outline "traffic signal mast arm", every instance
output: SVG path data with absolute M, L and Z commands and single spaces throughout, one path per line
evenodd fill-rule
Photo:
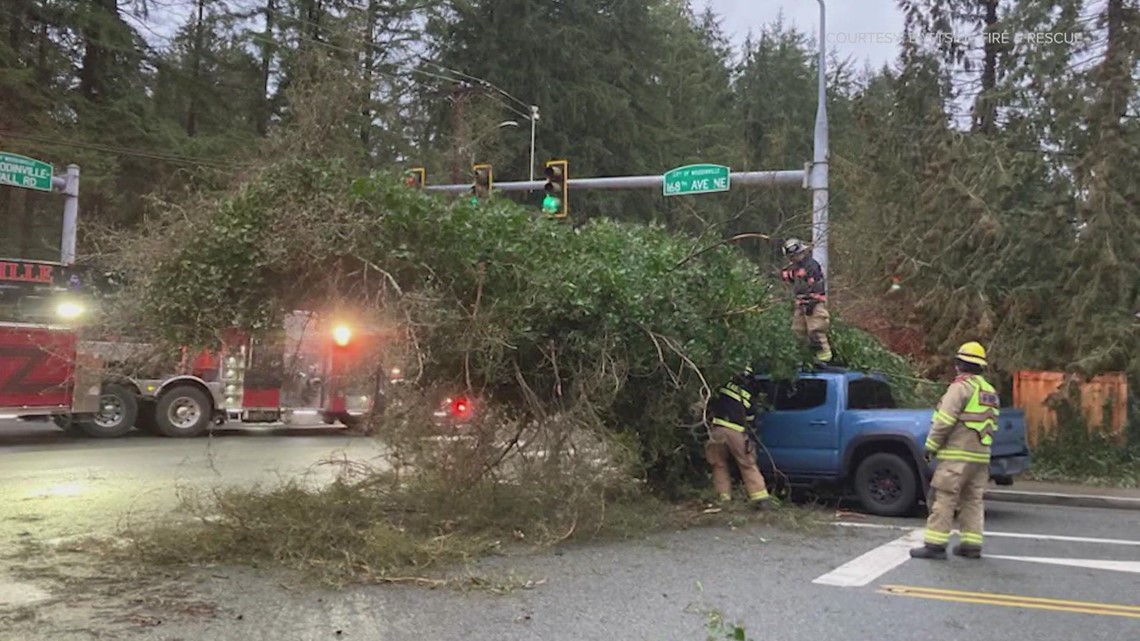
M 567 180 L 566 189 L 628 189 L 651 188 L 661 189 L 663 182 L 663 175 L 641 175 L 635 176 L 580 178 Z M 741 185 L 771 187 L 777 186 L 788 187 L 801 187 L 806 173 L 802 170 L 779 170 L 777 171 L 734 172 L 730 174 L 733 185 Z M 544 189 L 546 181 L 517 181 L 513 182 L 501 182 L 494 185 L 496 191 L 535 191 Z M 471 189 L 471 184 L 444 184 L 425 186 L 427 190 L 448 193 L 462 193 Z

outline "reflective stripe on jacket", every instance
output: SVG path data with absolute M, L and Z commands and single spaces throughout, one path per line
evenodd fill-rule
M 993 387 L 981 375 L 965 375 L 959 377 L 949 386 L 934 414 L 925 447 L 928 452 L 935 452 L 938 460 L 951 460 L 967 462 L 988 463 L 990 459 L 990 447 L 998 424 L 1000 401 Z
M 759 391 L 759 383 L 752 381 L 748 376 L 740 375 L 721 387 L 718 391 L 717 395 L 710 399 L 708 406 L 708 412 L 711 418 L 711 423 L 741 432 L 745 432 L 752 423 L 755 417 L 755 407 Z

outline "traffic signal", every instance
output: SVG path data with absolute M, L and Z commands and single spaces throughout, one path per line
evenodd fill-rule
M 556 218 L 563 218 L 568 216 L 568 193 L 567 189 L 568 175 L 568 162 L 564 160 L 552 160 L 547 162 L 544 171 L 546 182 L 544 189 L 546 195 L 543 201 L 542 212 Z
M 426 170 L 422 167 L 415 167 L 408 170 L 406 174 L 405 183 L 408 187 L 417 188 L 423 188 L 426 183 Z
M 472 187 L 472 204 L 476 204 L 485 199 L 490 199 L 493 186 L 493 177 L 492 166 L 489 164 L 479 164 L 473 166 L 474 178 L 474 183 Z

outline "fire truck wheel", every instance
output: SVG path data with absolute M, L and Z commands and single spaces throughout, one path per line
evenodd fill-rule
M 206 393 L 194 386 L 180 385 L 172 388 L 164 393 L 159 399 L 155 407 L 155 423 L 159 433 L 168 437 L 185 438 L 200 436 L 209 427 L 213 412 L 213 405 Z
M 138 412 L 138 401 L 133 391 L 121 385 L 113 383 L 108 383 L 103 386 L 99 401 L 101 410 L 96 414 L 79 421 L 82 431 L 89 436 L 97 438 L 115 438 L 123 436 L 133 428 Z
M 56 415 L 52 417 L 53 423 L 67 434 L 73 436 L 78 436 L 83 434 L 81 426 L 71 415 Z

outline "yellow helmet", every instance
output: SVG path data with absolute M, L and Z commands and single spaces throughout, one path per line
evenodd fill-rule
M 971 341 L 961 345 L 957 351 L 956 358 L 965 362 L 985 367 L 987 365 L 986 354 L 986 350 L 979 342 Z

